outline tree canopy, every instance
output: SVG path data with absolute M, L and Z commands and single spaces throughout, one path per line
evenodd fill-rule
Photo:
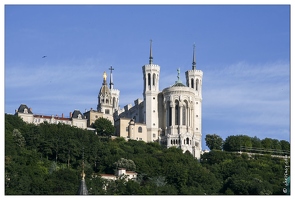
M 286 160 L 269 156 L 258 155 L 250 156 L 229 151 L 212 150 L 208 153 L 204 153 L 199 161 L 190 154 L 183 153 L 181 149 L 173 147 L 168 149 L 155 142 L 146 143 L 142 141 L 128 140 L 121 138 L 112 139 L 110 138 L 104 139 L 92 132 L 62 124 L 52 124 L 44 123 L 37 126 L 24 123 L 19 117 L 12 115 L 5 115 L 5 195 L 76 195 L 81 179 L 82 163 L 84 160 L 85 181 L 90 195 L 196 195 L 255 194 L 274 194 L 279 195 L 283 194 Z M 107 180 L 101 178 L 99 174 L 114 174 L 115 167 L 124 167 L 137 172 L 137 179 L 127 181 L 123 179 L 109 182 L 104 190 Z M 288 149 L 287 141 L 280 141 L 281 148 Z M 229 145 L 229 149 L 237 147 Z M 290 158 L 286 161 L 290 164 Z

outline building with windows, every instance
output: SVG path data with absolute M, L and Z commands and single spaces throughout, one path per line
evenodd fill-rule
M 74 112 L 70 112 L 69 117 L 64 117 L 63 113 L 62 116 L 52 115 L 51 116 L 45 115 L 34 115 L 31 108 L 28 108 L 28 106 L 24 104 L 21 104 L 17 110 L 15 110 L 15 115 L 16 115 L 23 119 L 23 121 L 27 122 L 28 123 L 32 123 L 36 125 L 46 122 L 52 124 L 56 124 L 61 123 L 80 128 L 85 129 L 87 129 L 87 118 L 78 110 L 74 110 Z
M 118 108 L 119 96 L 119 91 L 113 92 L 112 71 L 111 69 L 110 88 L 107 87 L 106 74 L 104 71 L 103 80 L 103 85 L 100 90 L 98 97 L 98 103 L 97 107 L 99 111 L 107 115 L 113 116 L 114 124 L 116 128 L 116 135 L 127 139 L 142 140 L 146 142 L 150 142 L 157 141 L 168 148 L 173 146 L 189 152 L 195 157 L 199 159 L 201 154 L 202 128 L 202 84 L 203 72 L 196 69 L 195 45 L 193 49 L 193 60 L 191 69 L 185 72 L 186 82 L 184 85 L 180 79 L 180 69 L 178 69 L 178 80 L 171 86 L 159 91 L 160 73 L 160 66 L 153 63 L 152 48 L 152 41 L 150 47 L 149 63 L 142 66 L 143 82 L 143 99 L 138 99 L 134 101 L 134 105 L 128 104 L 122 109 Z
M 180 69 L 178 69 L 178 79 L 174 82 L 172 86 L 166 87 L 161 92 L 159 88 L 160 76 L 160 66 L 153 63 L 152 48 L 152 40 L 150 44 L 149 63 L 142 66 L 143 84 L 143 98 L 134 100 L 134 105 L 130 104 L 126 105 L 123 109 L 119 108 L 119 103 L 120 91 L 114 88 L 113 77 L 112 72 L 114 68 L 110 66 L 110 81 L 108 87 L 106 71 L 103 74 L 103 80 L 98 95 L 98 99 L 97 110 L 90 109 L 83 114 L 78 110 L 71 113 L 69 118 L 54 116 L 33 115 L 32 110 L 23 104 L 16 111 L 16 115 L 20 116 L 26 122 L 37 124 L 47 121 L 49 123 L 63 123 L 81 128 L 90 129 L 95 120 L 101 117 L 109 119 L 116 128 L 116 136 L 127 139 L 140 140 L 147 142 L 158 142 L 168 148 L 173 147 L 181 148 L 184 152 L 188 151 L 195 157 L 199 159 L 201 154 L 202 128 L 202 84 L 203 72 L 196 69 L 195 45 L 193 49 L 193 60 L 191 69 L 185 72 L 186 81 L 185 85 L 180 79 Z

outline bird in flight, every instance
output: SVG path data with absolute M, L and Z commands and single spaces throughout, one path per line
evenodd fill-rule
M 42 58 L 48 57 L 44 55 Z

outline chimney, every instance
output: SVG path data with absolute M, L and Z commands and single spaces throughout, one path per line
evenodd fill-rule
M 72 112 L 70 112 L 69 117 L 72 118 Z
M 64 114 L 62 112 L 62 118 L 64 118 Z

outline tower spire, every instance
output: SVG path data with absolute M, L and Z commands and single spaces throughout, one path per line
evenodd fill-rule
M 193 59 L 192 66 L 192 70 L 196 70 L 196 66 L 195 55 L 195 43 L 193 46 Z
M 152 64 L 153 60 L 152 53 L 152 40 L 150 40 L 150 51 L 149 64 Z
M 84 146 L 83 148 L 82 163 L 82 167 L 81 180 L 78 192 L 79 195 L 88 195 L 88 191 L 85 180 L 84 165 Z
M 113 82 L 112 78 L 113 80 L 112 73 L 112 72 L 114 69 L 112 66 L 109 68 L 110 72 L 110 79 L 109 88 L 112 89 L 113 89 L 113 84 L 114 86 Z

